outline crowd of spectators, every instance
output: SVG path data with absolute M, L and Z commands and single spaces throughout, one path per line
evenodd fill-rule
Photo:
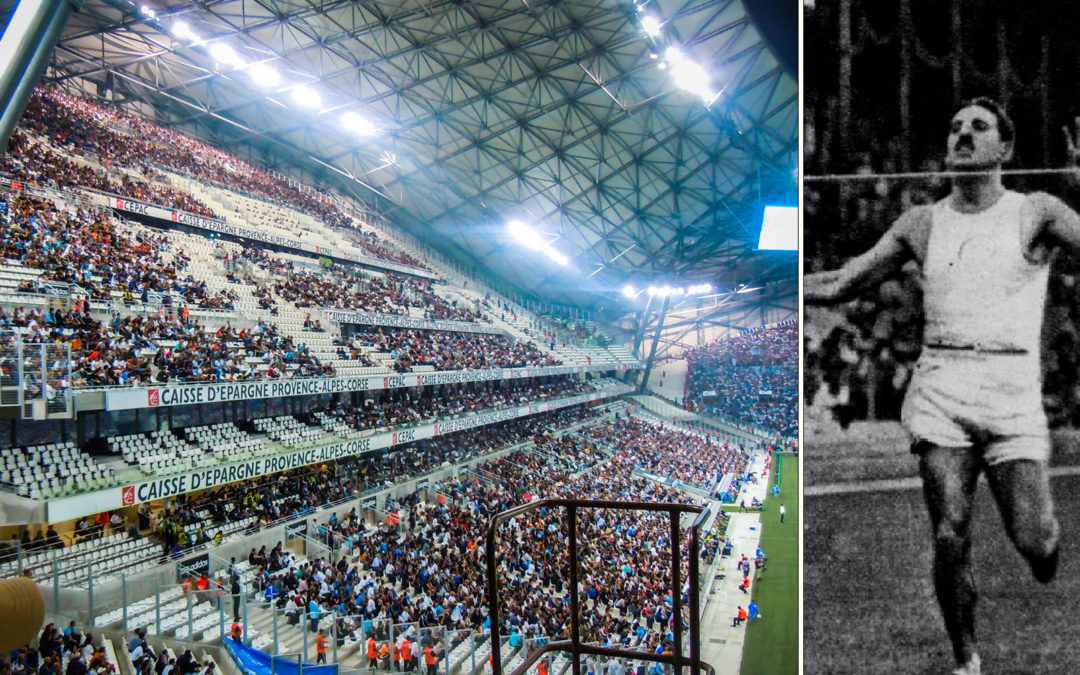
M 354 428 L 360 430 L 375 429 L 419 422 L 430 419 L 450 417 L 471 412 L 500 408 L 512 405 L 569 396 L 594 390 L 590 383 L 567 375 L 505 382 L 482 382 L 465 385 L 456 392 L 437 391 L 427 386 L 414 395 L 409 389 L 390 390 L 378 401 L 368 398 L 361 407 L 338 404 L 328 407 L 325 412 L 329 417 L 342 420 Z
M 159 532 L 170 551 L 207 542 L 202 524 L 235 522 L 256 515 L 256 526 L 306 514 L 319 507 L 360 496 L 364 491 L 531 439 L 535 447 L 487 461 L 431 487 L 426 499 L 419 493 L 386 504 L 387 521 L 373 525 L 354 511 L 321 521 L 312 536 L 347 552 L 333 565 L 319 557 L 300 564 L 283 546 L 250 551 L 252 591 L 284 610 L 291 624 L 304 618 L 315 632 L 333 610 L 337 636 L 388 641 L 392 622 L 396 639 L 416 640 L 422 631 L 477 631 L 487 628 L 485 533 L 488 519 L 501 510 L 542 497 L 690 503 L 684 494 L 634 474 L 637 467 L 679 454 L 687 436 L 662 429 L 657 435 L 631 418 L 584 428 L 582 435 L 560 434 L 557 429 L 588 421 L 595 411 L 583 405 L 570 409 L 416 442 L 372 457 L 352 458 L 225 486 L 193 496 L 180 495 L 162 512 Z M 589 508 L 578 513 L 582 639 L 591 642 L 652 650 L 670 648 L 672 621 L 687 619 L 672 614 L 670 523 L 664 514 Z M 502 633 L 525 639 L 567 638 L 571 622 L 564 602 L 569 577 L 565 523 L 561 512 L 542 509 L 514 518 L 501 528 L 496 551 L 502 577 Z M 740 470 L 740 457 L 733 451 L 698 458 L 716 463 L 719 471 Z
M 63 630 L 53 623 L 46 624 L 36 640 L 36 646 L 27 645 L 12 652 L 0 655 L 0 674 L 7 675 L 114 675 L 119 672 L 117 664 L 110 662 L 104 647 L 97 644 L 94 635 L 79 628 L 73 620 Z
M 586 428 L 584 433 L 597 442 L 604 444 L 620 454 L 643 458 L 638 467 L 649 473 L 668 477 L 674 481 L 699 487 L 709 491 L 725 473 L 740 477 L 746 470 L 748 455 L 744 449 L 720 441 L 719 437 L 706 437 L 686 432 L 661 424 L 652 424 L 633 418 L 619 425 L 597 425 Z
M 394 447 L 393 451 L 367 457 L 348 457 L 320 466 L 265 476 L 207 491 L 196 497 L 180 495 L 161 513 L 157 530 L 166 553 L 173 553 L 211 541 L 204 528 L 209 524 L 228 524 L 254 516 L 260 525 L 306 514 L 319 507 L 348 498 L 355 498 L 370 490 L 422 475 L 449 463 L 459 463 L 530 439 L 547 429 L 560 429 L 585 421 L 596 414 L 589 406 L 579 405 L 561 410 L 422 440 Z M 194 533 L 187 533 L 186 527 L 198 525 Z
M 686 501 L 677 492 L 627 473 L 631 465 L 624 462 L 606 470 L 602 481 L 588 474 L 575 480 L 550 458 L 565 442 L 539 438 L 542 453 L 520 452 L 479 465 L 476 473 L 438 486 L 443 498 L 429 502 L 413 497 L 396 506 L 396 518 L 373 529 L 354 513 L 326 521 L 319 530 L 337 542 L 344 542 L 349 554 L 334 567 L 319 558 L 294 570 L 289 555 L 254 552 L 257 590 L 292 616 L 309 618 L 335 610 L 338 634 L 387 641 L 390 623 L 398 624 L 394 635 L 412 640 L 423 629 L 439 627 L 448 631 L 477 631 L 487 626 L 484 540 L 485 523 L 498 511 L 538 496 L 665 501 Z M 582 514 L 579 527 L 584 534 L 580 550 L 584 640 L 614 644 L 659 646 L 665 639 L 671 617 L 670 593 L 665 583 L 670 571 L 667 518 L 631 512 L 590 510 Z M 501 535 L 498 554 L 503 574 L 504 635 L 567 637 L 570 622 L 563 602 L 568 576 L 564 525 L 560 513 L 544 510 L 512 520 Z M 650 555 L 641 556 L 641 548 L 648 547 Z
M 688 350 L 685 355 L 687 366 L 685 405 L 690 409 L 729 419 L 739 424 L 757 428 L 775 434 L 793 437 L 797 434 L 798 416 L 798 327 L 794 324 L 746 333 L 729 339 L 720 340 Z
M 182 210 L 211 218 L 217 217 L 210 207 L 191 195 L 161 184 L 135 178 L 126 173 L 116 176 L 69 159 L 42 143 L 36 143 L 25 133 L 17 129 L 13 133 L 6 152 L 0 160 L 0 173 L 6 174 L 13 182 L 33 184 L 65 190 L 83 187 L 120 195 L 153 204 Z
M 331 226 L 355 230 L 354 221 L 329 200 L 314 190 L 302 190 L 280 177 L 266 172 L 222 151 L 150 122 L 51 88 L 38 88 L 30 99 L 20 124 L 25 129 L 48 139 L 53 146 L 96 157 L 105 166 L 135 169 L 148 176 L 158 176 L 158 168 L 189 176 L 201 182 L 214 185 L 280 206 L 308 214 Z M 422 268 L 422 263 L 406 253 L 392 250 L 368 236 L 358 236 L 355 241 L 367 252 L 376 257 Z M 185 195 L 190 206 L 169 202 L 172 206 L 214 217 L 208 208 L 189 195 Z M 89 184 L 76 177 L 65 186 L 84 185 L 133 197 L 138 195 L 123 193 L 111 184 Z M 156 196 L 150 191 L 163 188 L 145 186 L 144 197 Z
M 331 377 L 336 374 L 331 364 L 322 362 L 305 346 L 282 334 L 276 325 L 258 322 L 252 328 L 236 329 L 227 322 L 216 330 L 173 314 L 122 317 L 118 314 L 105 323 L 93 319 L 87 311 L 63 311 L 16 308 L 9 314 L 0 306 L 0 328 L 22 327 L 25 342 L 52 344 L 67 343 L 71 348 L 72 387 L 183 382 L 225 382 L 294 377 Z
M 286 270 L 274 283 L 275 293 L 298 307 L 333 307 L 339 309 L 385 314 L 408 314 L 410 306 L 424 308 L 424 318 L 433 320 L 479 321 L 485 319 L 455 301 L 449 302 L 435 293 L 430 281 L 388 273 L 380 277 L 361 276 L 354 268 L 335 267 L 328 271 L 308 272 Z
M 54 202 L 26 196 L 16 196 L 6 203 L 7 221 L 0 247 L 0 257 L 17 260 L 27 267 L 41 270 L 40 282 L 75 283 L 94 299 L 108 298 L 112 290 L 140 294 L 151 291 L 169 293 L 188 259 L 181 252 L 165 255 L 170 249 L 167 239 L 145 232 L 133 234 L 120 231 L 110 217 L 102 212 L 82 209 L 62 211 Z
M 561 365 L 561 361 L 543 353 L 533 343 L 518 342 L 501 335 L 393 328 L 381 326 L 367 332 L 355 334 L 354 339 L 359 342 L 377 347 L 379 351 L 389 353 L 394 360 L 394 369 L 399 372 L 410 372 L 414 366 L 431 366 L 436 370 L 477 370 L 491 368 L 511 368 Z

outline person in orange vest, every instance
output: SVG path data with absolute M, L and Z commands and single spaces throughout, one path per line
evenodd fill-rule
M 326 642 L 323 630 L 320 630 L 316 641 L 317 663 L 326 664 L 326 655 L 327 649 Z
M 243 631 L 241 626 L 238 622 L 234 622 L 231 628 L 230 635 L 231 639 L 237 642 L 242 641 Z
M 402 646 L 400 642 L 394 644 L 393 651 L 393 670 L 401 672 Z
M 207 590 L 209 582 L 205 574 L 201 574 L 199 578 L 197 583 L 197 587 L 199 591 L 203 591 Z
M 743 594 L 748 594 L 750 586 L 750 576 L 744 576 L 740 589 L 745 593 Z
M 425 663 L 427 667 L 427 675 L 436 675 L 437 661 L 433 648 L 430 645 L 424 648 L 424 653 Z
M 108 512 L 103 512 L 98 514 L 95 520 L 96 531 L 94 536 L 99 538 L 104 535 L 104 529 L 109 521 L 109 516 Z
M 380 668 L 390 669 L 390 649 L 387 642 L 383 642 L 379 649 L 379 662 Z
M 217 590 L 217 605 L 221 606 L 224 597 L 226 597 L 227 593 L 223 580 L 219 577 L 216 582 Z
M 193 584 L 191 577 L 186 577 L 182 583 L 182 589 L 185 596 L 191 591 Z
M 402 659 L 404 663 L 404 672 L 411 672 L 413 669 L 411 648 L 411 644 L 407 637 L 402 639 L 401 649 Z
M 369 637 L 367 648 L 367 655 L 369 660 L 368 667 L 371 668 L 377 668 L 378 653 L 375 639 L 373 637 Z
M 549 670 L 546 658 L 540 660 L 538 664 L 538 675 L 549 675 Z
M 737 627 L 741 623 L 747 620 L 747 610 L 742 607 L 743 606 L 738 606 L 738 609 L 736 617 L 734 617 L 732 626 Z

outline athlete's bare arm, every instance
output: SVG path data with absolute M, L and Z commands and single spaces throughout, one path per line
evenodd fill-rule
M 1045 236 L 1051 245 L 1060 245 L 1080 252 L 1080 215 L 1057 197 L 1044 193 L 1038 192 L 1030 194 L 1029 198 L 1036 209 L 1037 235 Z
M 899 217 L 873 248 L 861 255 L 851 259 L 839 269 L 805 275 L 803 279 L 804 302 L 811 304 L 825 304 L 847 300 L 856 297 L 860 292 L 879 284 L 897 271 L 907 261 L 922 258 L 918 251 L 924 247 L 930 216 L 930 207 L 920 206 L 909 210 Z

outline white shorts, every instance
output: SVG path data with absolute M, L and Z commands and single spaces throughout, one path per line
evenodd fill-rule
M 1000 354 L 926 347 L 922 353 L 907 391 L 901 414 L 903 424 L 915 440 L 915 450 L 921 440 L 942 447 L 981 448 L 986 465 L 1021 459 L 1048 462 L 1050 453 L 1049 427 L 1042 403 L 1041 367 L 1038 354 Z

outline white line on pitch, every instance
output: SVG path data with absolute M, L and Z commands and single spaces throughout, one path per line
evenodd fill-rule
M 915 489 L 920 489 L 922 485 L 921 479 L 917 477 L 910 477 L 906 478 L 877 480 L 848 483 L 834 483 L 804 487 L 803 497 L 812 497 L 843 494 L 851 494 L 881 491 L 897 491 Z M 1051 468 L 1051 477 L 1074 476 L 1080 475 L 1080 466 L 1065 466 Z

